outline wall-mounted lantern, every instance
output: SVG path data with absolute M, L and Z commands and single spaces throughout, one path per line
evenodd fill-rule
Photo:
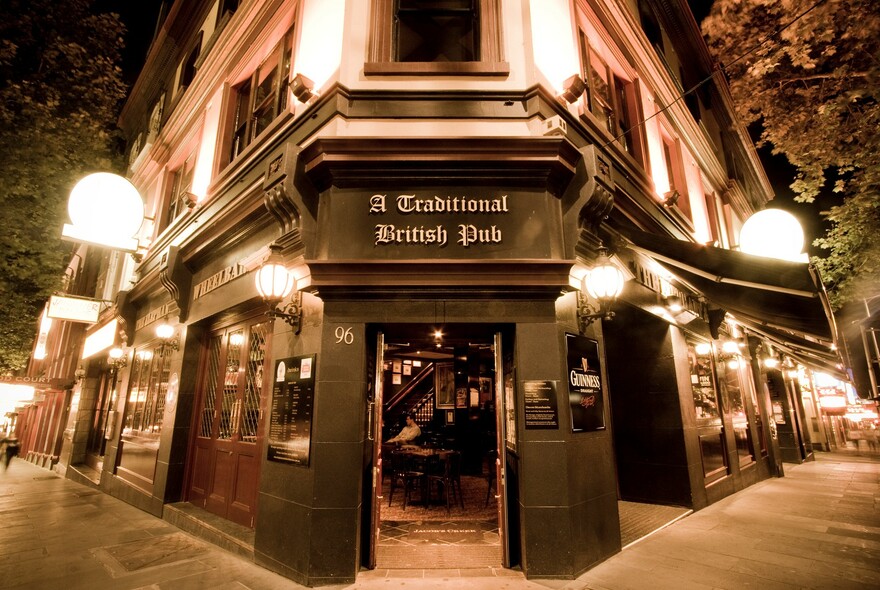
M 117 372 L 121 369 L 127 366 L 127 355 L 125 350 L 120 347 L 113 347 L 108 352 L 107 364 L 110 368 L 111 372 L 115 374 Z
M 567 78 L 563 83 L 563 90 L 558 97 L 569 103 L 573 103 L 586 91 L 586 84 L 579 74 L 575 74 Z
M 307 77 L 299 73 L 297 73 L 291 81 L 291 90 L 295 98 L 300 102 L 305 103 L 316 95 L 314 92 L 314 82 Z
M 179 349 L 179 339 L 175 331 L 175 327 L 165 321 L 156 326 L 155 331 L 156 336 L 160 339 L 160 344 L 157 349 L 157 353 L 160 357 L 164 357 L 172 352 Z
M 260 295 L 269 307 L 268 316 L 274 318 L 281 318 L 295 329 L 295 334 L 300 334 L 302 322 L 302 293 L 296 289 L 296 276 L 284 263 L 284 259 L 279 246 L 273 244 L 270 248 L 270 253 L 255 274 L 256 287 Z M 293 291 L 293 295 L 289 303 L 283 308 L 277 307 Z
M 584 275 L 578 297 L 577 315 L 582 333 L 592 322 L 598 319 L 610 320 L 614 315 L 610 308 L 622 291 L 625 279 L 623 272 L 611 261 L 606 248 L 601 247 L 595 265 Z M 599 302 L 597 307 L 590 303 L 589 296 Z

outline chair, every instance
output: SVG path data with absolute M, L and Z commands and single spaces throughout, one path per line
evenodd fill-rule
M 424 472 L 413 469 L 410 462 L 410 457 L 404 452 L 396 451 L 391 453 L 390 459 L 391 467 L 391 478 L 389 496 L 389 506 L 391 506 L 395 489 L 402 486 L 404 495 L 403 502 L 403 510 L 405 510 L 406 506 L 409 501 L 414 488 L 419 488 L 425 496 L 422 487 L 425 476 Z
M 487 490 L 485 503 L 485 507 L 488 507 L 489 502 L 496 478 L 496 472 L 497 450 L 492 450 L 486 455 L 488 471 L 487 476 Z
M 442 472 L 437 474 L 431 474 L 427 475 L 427 483 L 428 501 L 430 501 L 431 491 L 435 485 L 439 495 L 441 487 L 445 496 L 447 513 L 450 511 L 450 501 L 453 496 L 457 496 L 460 505 L 463 511 L 464 506 L 461 488 L 460 474 L 461 456 L 460 452 L 451 452 L 446 455 Z

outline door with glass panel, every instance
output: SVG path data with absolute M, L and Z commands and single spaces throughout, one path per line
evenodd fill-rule
M 728 475 L 729 469 L 723 424 L 716 383 L 716 377 L 711 345 L 687 334 L 686 339 L 687 344 L 691 386 L 693 397 L 697 431 L 703 468 L 704 484 L 708 485 Z
M 264 375 L 266 368 L 271 323 L 260 317 L 208 333 L 202 353 L 190 469 L 189 501 L 211 512 L 248 527 L 253 527 L 256 510 L 260 462 L 259 451 L 262 447 L 263 429 Z

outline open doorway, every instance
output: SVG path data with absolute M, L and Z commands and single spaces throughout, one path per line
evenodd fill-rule
M 378 480 L 374 486 L 374 544 L 375 568 L 427 568 L 500 567 L 503 562 L 503 494 L 499 492 L 499 379 L 503 379 L 503 372 L 495 369 L 501 340 L 489 325 L 451 325 L 440 328 L 423 324 L 383 325 L 377 334 L 375 418 L 377 422 L 375 449 Z

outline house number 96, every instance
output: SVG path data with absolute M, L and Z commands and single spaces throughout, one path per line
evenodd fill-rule
M 347 345 L 353 344 L 354 338 L 352 331 L 352 328 L 344 328 L 340 326 L 335 329 L 335 335 L 337 344 L 343 343 Z

